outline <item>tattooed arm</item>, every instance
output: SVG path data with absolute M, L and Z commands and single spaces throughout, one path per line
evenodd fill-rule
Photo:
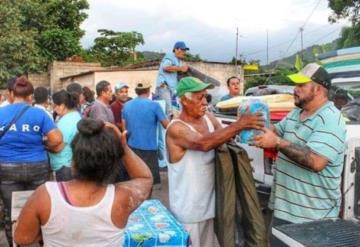
M 308 147 L 304 145 L 304 146 L 292 143 L 286 140 L 282 139 L 269 129 L 263 128 L 264 134 L 254 137 L 253 144 L 258 147 L 265 148 L 276 148 L 291 160 L 308 169 L 310 169 L 315 172 L 319 172 L 325 168 L 328 162 L 328 160 L 322 156 L 315 153 Z
M 281 152 L 290 159 L 295 162 L 306 168 L 308 168 L 316 172 L 319 172 L 325 168 L 328 162 L 328 160 L 322 156 L 319 155 L 312 152 L 310 148 L 306 146 L 303 146 L 288 142 L 288 141 L 279 138 L 278 143 L 278 150 Z

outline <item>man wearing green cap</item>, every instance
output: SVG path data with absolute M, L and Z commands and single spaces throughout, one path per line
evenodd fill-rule
M 193 77 L 184 77 L 178 84 L 176 90 L 182 109 L 178 118 L 173 120 L 168 126 L 166 135 L 166 139 L 169 161 L 168 169 L 169 185 L 169 198 L 171 210 L 190 234 L 193 247 L 205 246 L 210 247 L 214 246 L 216 241 L 213 226 L 213 219 L 215 215 L 214 164 L 215 153 L 214 149 L 227 141 L 244 129 L 249 128 L 253 128 L 258 129 L 264 127 L 264 120 L 260 113 L 253 115 L 242 115 L 238 120 L 227 127 L 223 129 L 217 119 L 207 111 L 206 89 L 214 87 L 213 85 L 204 83 L 198 79 Z
M 257 147 L 268 148 L 276 148 L 279 152 L 274 168 L 274 182 L 269 205 L 274 211 L 273 225 L 292 223 L 300 223 L 323 219 L 333 219 L 338 217 L 341 200 L 341 176 L 343 165 L 346 132 L 345 125 L 340 112 L 328 99 L 328 95 L 331 84 L 328 74 L 320 65 L 313 63 L 304 67 L 300 72 L 289 77 L 295 84 L 294 97 L 296 108 L 288 114 L 286 118 L 273 126 L 272 130 L 264 129 L 265 133 L 254 138 L 254 143 Z

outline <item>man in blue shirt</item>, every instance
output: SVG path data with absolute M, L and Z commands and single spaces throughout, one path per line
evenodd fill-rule
M 185 58 L 186 52 L 189 49 L 183 41 L 179 41 L 175 43 L 172 53 L 167 53 L 163 58 L 160 65 L 156 85 L 156 94 L 160 100 L 165 100 L 166 104 L 166 114 L 169 118 L 172 113 L 172 109 L 171 100 L 173 95 L 175 95 L 175 89 L 177 85 L 178 81 L 178 73 L 186 73 L 190 67 L 183 65 L 182 60 Z
M 123 126 L 128 132 L 128 144 L 133 151 L 142 158 L 149 167 L 152 173 L 154 180 L 154 184 L 160 184 L 160 176 L 158 162 L 157 124 L 160 122 L 165 129 L 169 122 L 158 103 L 154 102 L 149 99 L 151 85 L 146 83 L 138 83 L 135 89 L 135 91 L 138 96 L 129 102 L 125 103 L 122 114 L 123 122 Z

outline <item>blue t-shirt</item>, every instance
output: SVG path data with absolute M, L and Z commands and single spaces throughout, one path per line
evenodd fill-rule
M 33 107 L 30 107 L 18 120 L 15 124 L 14 123 L 0 140 L 0 163 L 29 163 L 47 161 L 47 153 L 43 141 L 43 137 L 56 127 L 54 121 L 41 109 Z M 0 108 L 0 130 L 2 130 L 10 124 L 16 114 L 28 105 L 24 103 L 16 103 Z
M 129 146 L 137 149 L 146 150 L 157 150 L 157 126 L 158 122 L 162 121 L 166 118 L 159 104 L 150 100 L 146 98 L 138 97 L 130 101 L 125 104 L 123 109 L 122 116 L 126 123 L 126 128 L 128 132 L 128 142 Z
M 221 97 L 220 101 L 224 101 L 232 98 L 234 97 L 229 94 L 226 94 L 228 95 L 223 95 L 225 96 Z
M 166 82 L 172 91 L 173 92 L 175 91 L 178 81 L 177 76 L 177 72 L 173 72 L 171 73 L 164 71 L 164 68 L 170 66 L 181 66 L 181 61 L 176 57 L 174 53 L 167 53 L 162 60 L 160 65 L 159 68 L 159 72 L 158 74 L 156 87 L 161 85 L 161 83 Z
M 70 167 L 72 160 L 72 154 L 71 143 L 78 131 L 77 128 L 77 123 L 82 119 L 78 111 L 71 111 L 66 114 L 57 122 L 57 126 L 61 132 L 63 136 L 64 147 L 62 151 L 58 153 L 49 153 L 50 158 L 50 162 L 52 170 L 56 171 L 60 169 L 64 166 Z

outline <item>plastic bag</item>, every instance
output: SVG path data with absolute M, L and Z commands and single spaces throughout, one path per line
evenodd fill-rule
M 261 112 L 263 115 L 265 122 L 265 127 L 269 129 L 270 123 L 270 117 L 269 108 L 267 104 L 263 101 L 259 99 L 246 99 L 242 100 L 240 105 L 238 109 L 238 116 L 242 114 L 250 113 L 253 114 L 257 112 Z M 245 129 L 239 133 L 237 142 L 244 143 L 248 144 L 254 136 L 261 134 L 262 132 L 261 130 L 253 129 Z

